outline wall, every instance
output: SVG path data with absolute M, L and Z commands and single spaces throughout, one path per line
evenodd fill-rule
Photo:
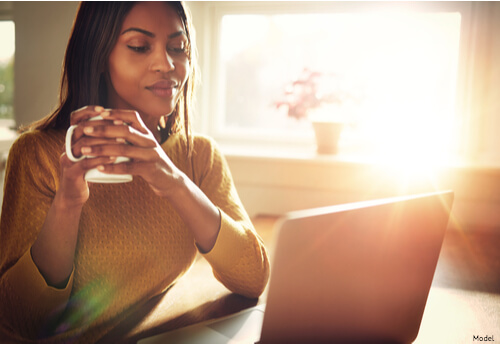
M 24 2 L 14 1 L 13 6 L 16 34 L 15 79 L 15 97 L 14 101 L 16 121 L 17 125 L 27 124 L 41 118 L 52 110 L 57 102 L 62 63 L 67 42 L 77 8 L 79 2 L 34 2 L 30 1 Z
M 468 231 L 481 231 L 500 230 L 500 170 L 496 168 L 474 168 L 463 166 L 443 167 L 431 169 L 421 169 L 417 166 L 396 166 L 376 164 L 367 162 L 342 160 L 334 156 L 319 156 L 307 158 L 288 158 L 259 155 L 245 156 L 228 153 L 226 157 L 230 166 L 240 198 L 251 216 L 259 214 L 281 214 L 290 211 L 393 196 L 447 190 L 453 190 L 455 195 L 452 216 L 455 227 Z

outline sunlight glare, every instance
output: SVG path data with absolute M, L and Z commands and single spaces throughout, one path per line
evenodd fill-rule
M 385 164 L 398 165 L 403 169 L 424 169 L 450 161 L 457 138 L 456 103 L 461 16 L 458 12 L 397 11 L 254 15 L 224 15 L 221 29 L 221 58 L 222 72 L 228 83 L 224 100 L 226 126 L 234 128 L 273 135 L 284 132 L 294 138 L 303 137 L 309 128 L 276 110 L 275 102 L 282 96 L 284 87 L 305 69 L 333 75 L 347 81 L 349 91 L 354 90 L 359 100 L 355 106 L 350 103 L 341 110 L 329 110 L 328 115 L 334 116 L 347 114 L 349 127 L 343 134 L 347 154 L 362 156 Z
M 222 18 L 221 40 L 221 56 L 223 60 L 229 60 L 241 52 L 259 43 L 266 34 L 268 32 L 269 20 L 266 16 L 258 15 L 243 15 L 233 16 L 229 15 Z M 224 29 L 227 27 L 231 29 Z
M 363 106 L 368 118 L 365 122 L 365 135 L 370 137 L 372 148 L 381 161 L 399 165 L 404 169 L 424 169 L 428 166 L 439 165 L 450 160 L 451 146 L 453 142 L 455 89 L 458 70 L 458 60 L 460 17 L 459 13 L 437 14 L 432 15 L 419 13 L 407 14 L 386 13 L 367 18 L 367 25 L 372 26 L 378 41 L 368 53 L 372 56 L 369 68 L 366 68 L 365 80 L 369 99 Z M 394 27 L 399 29 L 394 33 Z
M 0 21 L 0 63 L 4 63 L 10 60 L 14 54 L 15 50 L 15 38 L 14 21 Z

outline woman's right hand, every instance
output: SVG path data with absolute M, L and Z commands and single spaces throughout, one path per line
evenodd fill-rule
M 73 269 L 76 246 L 78 240 L 79 224 L 82 209 L 90 194 L 88 184 L 84 177 L 86 172 L 90 169 L 110 163 L 113 159 L 109 157 L 98 157 L 90 159 L 84 159 L 75 162 L 70 160 L 66 153 L 66 146 L 60 158 L 60 182 L 54 200 L 49 209 L 43 225 L 36 239 L 31 248 L 31 256 L 38 269 L 49 285 L 58 288 L 66 288 Z M 82 148 L 87 140 L 92 139 L 83 134 L 83 124 L 90 118 L 98 115 L 105 110 L 98 106 L 87 106 L 73 112 L 71 116 L 71 125 L 77 125 L 74 131 L 71 145 L 72 153 L 77 157 L 82 156 Z
M 71 161 L 67 155 L 65 149 L 60 158 L 60 185 L 57 196 L 67 206 L 81 206 L 89 199 L 89 191 L 88 184 L 84 177 L 87 171 L 102 165 L 113 163 L 117 159 L 114 157 L 97 157 L 90 159 L 85 159 L 75 162 Z M 72 136 L 72 144 L 71 149 L 74 156 L 79 157 L 84 154 L 81 149 L 88 145 L 88 140 L 103 140 L 86 136 L 83 131 L 83 126 L 79 126 L 80 123 L 85 122 L 89 119 L 98 115 L 105 110 L 100 106 L 86 106 L 71 113 L 71 125 L 77 125 Z

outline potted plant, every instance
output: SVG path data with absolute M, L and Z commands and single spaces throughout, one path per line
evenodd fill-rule
M 297 79 L 292 81 L 285 86 L 284 99 L 276 103 L 277 107 L 287 106 L 288 116 L 297 119 L 308 119 L 312 124 L 315 134 L 318 154 L 336 154 L 338 151 L 338 143 L 344 126 L 351 121 L 350 104 L 355 98 L 352 88 L 346 84 L 345 79 L 339 75 L 332 73 L 325 73 L 317 71 L 313 71 L 305 68 Z

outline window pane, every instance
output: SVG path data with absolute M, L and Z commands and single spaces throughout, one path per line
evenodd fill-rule
M 15 38 L 14 21 L 0 21 L 0 119 L 14 119 L 13 110 L 14 82 L 14 64 L 15 42 Z
M 356 13 L 268 15 L 226 15 L 222 17 L 220 49 L 222 90 L 219 102 L 224 117 L 221 131 L 228 132 L 282 134 L 299 137 L 312 132 L 308 121 L 289 117 L 286 109 L 276 107 L 276 102 L 283 99 L 286 87 L 306 69 L 333 76 L 357 101 L 350 109 L 352 122 L 348 135 L 353 143 L 386 150 L 401 140 L 428 138 L 449 142 L 453 128 L 461 18 L 459 13 L 429 13 L 425 12 L 403 13 Z

